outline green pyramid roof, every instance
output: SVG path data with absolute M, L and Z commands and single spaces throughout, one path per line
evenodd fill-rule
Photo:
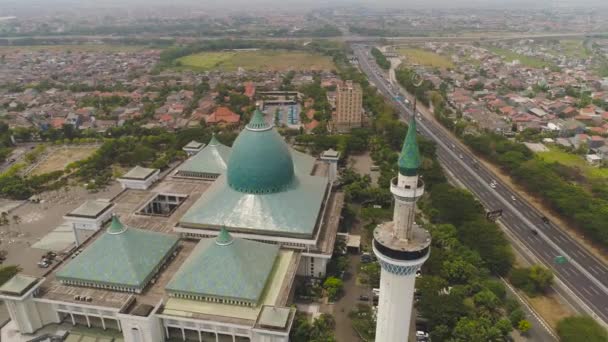
M 126 231 L 127 229 L 120 221 L 118 217 L 119 216 L 113 215 L 111 224 L 107 230 L 108 234 L 120 234 Z
M 56 273 L 58 280 L 77 282 L 118 286 L 141 290 L 145 287 L 160 266 L 169 256 L 177 246 L 178 240 L 176 236 L 129 227 L 128 230 L 115 216 L 107 231 L 88 246 L 77 256 Z
M 232 239 L 226 230 L 222 229 L 217 239 L 202 239 L 197 245 L 188 258 L 169 282 L 166 287 L 169 292 L 185 294 L 243 300 L 258 304 L 261 298 L 279 253 L 279 247 L 276 245 L 238 238 Z M 229 244 L 219 244 L 218 241 L 227 237 L 231 239 Z
M 208 144 L 201 150 L 184 162 L 178 169 L 178 173 L 191 173 L 222 174 L 226 171 L 228 159 L 231 153 L 231 148 L 223 144 L 213 135 Z
M 416 121 L 414 117 L 410 121 L 407 133 L 400 156 L 398 162 L 399 167 L 399 171 L 402 175 L 407 176 L 412 176 L 417 174 L 417 171 L 421 164 L 421 159 L 417 142 L 416 125 Z

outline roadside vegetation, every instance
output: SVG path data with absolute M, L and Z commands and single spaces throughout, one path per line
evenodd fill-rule
M 386 70 L 390 69 L 391 64 L 390 62 L 378 48 L 375 47 L 371 49 L 371 53 L 373 57 L 374 57 L 378 66 L 383 69 Z
M 557 326 L 557 332 L 561 342 L 577 342 L 581 341 L 590 342 L 603 342 L 608 341 L 608 331 L 594 320 L 589 317 L 569 317 L 560 321 Z

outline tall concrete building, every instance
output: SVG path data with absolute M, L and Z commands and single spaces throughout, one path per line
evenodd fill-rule
M 373 249 L 381 266 L 380 289 L 376 333 L 376 341 L 389 342 L 401 342 L 409 340 L 409 331 L 413 301 L 416 273 L 429 256 L 431 239 L 429 232 L 417 226 L 414 220 L 415 216 L 416 202 L 424 193 L 424 184 L 418 175 L 418 170 L 421 160 L 416 139 L 416 123 L 415 118 L 410 122 L 406 138 L 398 161 L 399 175 L 391 180 L 390 189 L 395 201 L 393 221 L 381 224 L 374 231 Z
M 335 131 L 342 132 L 346 132 L 355 127 L 361 127 L 362 123 L 362 90 L 360 85 L 351 81 L 347 81 L 343 84 L 338 86 L 336 92 L 336 109 L 332 116 L 332 125 Z

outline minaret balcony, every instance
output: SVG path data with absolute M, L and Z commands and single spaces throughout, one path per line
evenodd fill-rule
M 396 197 L 405 201 L 415 201 L 424 194 L 424 182 L 419 177 L 417 181 L 416 187 L 412 187 L 408 185 L 399 186 L 398 181 L 398 177 L 394 177 L 391 181 L 391 185 L 390 189 L 392 194 Z

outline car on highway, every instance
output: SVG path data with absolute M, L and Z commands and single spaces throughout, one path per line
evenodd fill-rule
M 464 158 L 463 154 L 459 154 L 459 158 L 461 159 L 465 159 Z
M 512 194 L 511 199 L 512 201 L 516 201 L 515 195 L 514 197 Z
M 490 187 L 493 189 L 496 189 L 496 184 L 494 183 L 490 183 Z
M 534 235 L 538 235 L 538 231 L 535 229 L 531 229 L 531 233 Z
M 360 295 L 359 298 L 360 301 L 368 301 L 370 300 L 369 296 L 364 295 Z

